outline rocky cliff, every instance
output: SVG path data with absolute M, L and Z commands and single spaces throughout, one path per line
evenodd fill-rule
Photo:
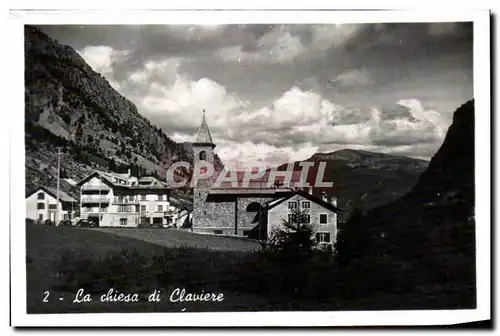
M 55 184 L 56 168 L 56 146 L 62 147 L 64 153 L 62 163 L 63 174 L 77 180 L 95 168 L 125 172 L 131 168 L 134 174 L 150 174 L 162 177 L 167 167 L 175 160 L 193 161 L 192 152 L 190 143 L 179 144 L 173 141 L 160 129 L 152 124 L 138 112 L 136 106 L 112 88 L 106 79 L 91 68 L 77 52 L 70 47 L 62 45 L 33 27 L 25 26 L 25 109 L 26 131 L 26 191 L 30 190 L 40 185 L 51 185 Z M 63 187 L 68 191 L 69 186 L 63 183 Z M 217 156 L 217 164 L 222 164 Z

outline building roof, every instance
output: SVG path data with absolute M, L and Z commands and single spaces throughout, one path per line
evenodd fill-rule
M 262 176 L 258 177 L 254 177 L 249 174 L 255 174 L 256 172 L 249 171 L 229 170 L 220 170 L 213 173 L 212 178 L 213 184 L 211 188 L 213 190 L 226 189 L 236 190 L 234 189 L 250 189 L 261 190 L 281 188 L 289 189 L 295 187 L 301 187 L 298 183 L 306 182 L 310 184 L 314 184 L 313 175 L 310 171 L 302 182 L 302 170 L 294 170 L 288 173 L 289 174 L 289 178 L 279 174 L 287 172 L 283 171 L 277 171 L 272 174 L 269 170 L 264 171 Z M 223 182 L 216 183 L 219 178 Z M 245 184 L 242 183 L 246 178 Z
M 103 183 L 107 184 L 110 188 L 117 188 L 133 190 L 142 190 L 161 189 L 159 190 L 171 189 L 167 184 L 161 181 L 156 178 L 151 176 L 138 179 L 127 174 L 119 174 L 99 171 L 95 171 L 80 181 L 78 183 L 79 187 L 89 180 L 94 177 L 99 177 Z M 124 178 L 124 176 L 128 176 L 128 178 Z
M 273 200 L 266 205 L 266 210 L 269 210 L 288 200 L 294 196 L 299 195 L 315 203 L 320 205 L 329 210 L 336 213 L 343 213 L 344 211 L 330 203 L 323 200 L 322 199 L 301 190 L 294 190 L 291 194 L 280 199 L 276 201 Z
M 203 110 L 203 112 L 202 121 L 199 129 L 197 134 L 196 143 L 200 143 L 209 144 L 213 145 L 212 137 L 211 136 L 207 123 L 205 115 L 205 110 Z
M 52 196 L 52 197 L 57 199 L 57 189 L 55 188 L 42 186 L 37 189 L 29 194 L 27 197 L 29 197 L 35 193 L 41 190 L 45 191 L 47 193 Z M 59 190 L 59 198 L 60 202 L 74 203 L 78 203 L 79 201 L 71 196 L 65 192 L 61 190 Z

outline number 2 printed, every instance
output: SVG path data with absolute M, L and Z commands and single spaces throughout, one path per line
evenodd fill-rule
M 45 297 L 44 296 L 43 302 L 48 302 L 48 298 L 50 294 L 49 291 L 45 291 L 44 293 Z

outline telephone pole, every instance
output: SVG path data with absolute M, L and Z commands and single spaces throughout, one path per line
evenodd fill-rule
M 60 212 L 59 205 L 60 201 L 59 203 L 60 178 L 60 171 L 61 157 L 62 153 L 60 148 L 59 146 L 57 154 L 58 158 L 57 173 L 57 181 L 56 204 L 56 216 L 54 221 L 56 226 L 59 224 L 59 218 Z

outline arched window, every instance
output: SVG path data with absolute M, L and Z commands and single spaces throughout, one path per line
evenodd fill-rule
M 249 204 L 248 205 L 246 209 L 246 212 L 259 212 L 261 208 L 261 206 L 259 202 L 252 202 Z
M 206 153 L 205 151 L 201 151 L 199 154 L 199 159 L 203 161 L 206 161 L 207 157 Z

